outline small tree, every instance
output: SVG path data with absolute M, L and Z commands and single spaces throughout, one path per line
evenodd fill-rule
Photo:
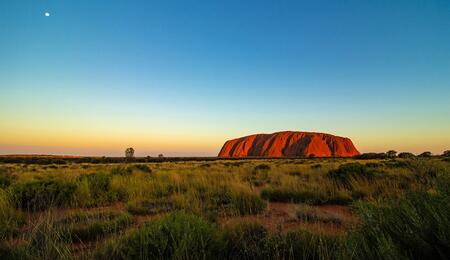
M 432 155 L 432 153 L 428 151 L 422 153 L 418 156 L 423 157 L 431 157 Z
M 158 156 L 159 158 L 163 158 L 165 156 L 163 154 L 159 154 Z
M 395 158 L 397 154 L 397 151 L 393 150 L 389 150 L 386 154 L 388 158 Z
M 450 157 L 450 150 L 447 150 L 443 152 L 442 156 L 446 157 Z
M 413 153 L 407 152 L 402 152 L 398 154 L 398 157 L 401 158 L 411 158 L 415 156 Z
M 125 156 L 127 160 L 130 160 L 134 158 L 134 154 L 135 150 L 131 147 L 129 149 L 128 147 L 125 151 Z

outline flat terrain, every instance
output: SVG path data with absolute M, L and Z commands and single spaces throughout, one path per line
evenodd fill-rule
M 133 259 L 137 258 L 156 259 L 240 258 L 247 259 L 304 259 L 423 258 L 429 257 L 445 259 L 449 254 L 450 228 L 449 211 L 450 164 L 448 159 L 440 157 L 403 159 L 397 158 L 363 160 L 339 158 L 231 160 L 192 160 L 115 163 L 84 163 L 61 157 L 54 161 L 28 158 L 22 163 L 0 163 L 0 259 L 69 259 L 73 258 L 92 259 Z

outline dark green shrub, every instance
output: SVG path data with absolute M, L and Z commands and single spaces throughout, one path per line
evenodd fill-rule
M 421 157 L 431 157 L 432 155 L 432 153 L 428 151 L 422 153 L 418 156 Z
M 26 222 L 24 214 L 20 211 L 14 208 L 8 196 L 6 191 L 0 190 L 0 243 L 8 238 L 13 237 L 20 234 L 20 229 Z
M 392 168 L 409 168 L 413 167 L 410 160 L 391 160 L 387 162 L 386 161 L 386 166 Z
M 261 212 L 266 208 L 266 204 L 258 195 L 248 192 L 234 192 L 231 197 L 231 204 L 235 212 L 239 214 L 240 215 L 257 214 Z
M 287 202 L 302 203 L 319 205 L 322 204 L 341 204 L 343 205 L 351 203 L 352 199 L 350 196 L 345 196 L 342 194 L 330 194 L 327 192 L 316 189 L 301 190 L 297 190 L 282 188 L 267 188 L 262 190 L 261 197 L 270 201 L 279 202 Z
M 172 201 L 164 199 L 159 199 L 161 200 L 154 200 L 138 202 L 132 202 L 127 204 L 127 211 L 134 215 L 143 215 L 156 214 L 164 212 L 168 212 L 174 208 L 174 205 Z
M 144 172 L 145 173 L 152 173 L 152 170 L 148 165 L 144 164 L 137 164 L 133 166 L 140 171 Z
M 11 192 L 12 200 L 18 208 L 34 211 L 46 209 L 52 207 L 63 207 L 69 205 L 76 188 L 74 183 L 58 179 L 52 179 L 46 178 L 39 180 L 34 180 L 22 183 L 17 183 L 11 186 Z
M 92 206 L 98 205 L 102 205 L 114 202 L 121 201 L 125 201 L 128 195 L 125 191 L 113 189 L 111 186 L 111 180 L 113 175 L 107 173 L 99 172 L 97 173 L 81 175 L 80 180 L 87 179 L 90 193 L 90 195 L 93 201 L 91 202 Z
M 313 169 L 318 169 L 322 167 L 322 165 L 320 164 L 315 164 L 310 167 Z
M 128 176 L 130 176 L 132 173 L 133 167 L 132 167 L 116 167 L 111 170 L 111 175 Z M 137 168 L 136 165 L 134 167 Z
M 267 256 L 266 247 L 268 240 L 269 234 L 266 228 L 262 225 L 258 223 L 252 222 L 243 222 L 235 225 L 231 227 L 226 228 L 223 233 L 223 238 L 225 246 L 224 254 L 223 258 L 232 259 L 263 259 Z
M 375 162 L 368 162 L 370 163 L 366 163 L 365 165 L 370 168 L 380 168 L 384 166 L 384 164 L 383 163 Z
M 120 212 L 96 212 L 90 213 L 82 212 L 78 212 L 65 217 L 57 222 L 55 224 L 61 226 L 63 230 L 67 230 L 68 239 L 72 241 L 84 241 L 93 240 L 108 235 L 114 234 L 130 225 L 132 223 L 132 219 L 129 214 Z
M 287 233 L 285 237 L 284 252 L 285 258 L 290 259 L 321 259 L 325 260 L 330 259 L 349 259 L 347 258 L 342 258 L 340 254 L 343 254 L 343 239 L 337 236 L 318 234 L 314 234 L 310 232 L 302 230 L 297 231 L 292 231 Z
M 209 168 L 212 166 L 208 163 L 203 163 L 205 164 L 202 164 L 198 167 L 203 168 Z
M 359 178 L 363 178 L 370 179 L 382 172 L 380 171 L 366 166 L 366 165 L 358 163 L 348 163 L 340 165 L 338 169 L 332 170 L 328 172 L 328 177 L 341 184 L 348 185 L 352 179 Z
M 269 165 L 265 164 L 260 164 L 254 167 L 254 171 L 267 171 L 271 169 L 271 167 Z
M 291 171 L 293 172 L 288 172 L 288 175 L 293 176 L 300 176 L 303 174 L 301 172 L 295 171 Z
M 416 156 L 412 153 L 408 152 L 402 152 L 398 154 L 398 157 L 401 158 L 405 159 L 408 158 L 412 158 Z
M 350 251 L 355 253 L 357 259 L 447 259 L 450 254 L 450 197 L 446 194 L 441 193 L 437 194 L 431 194 L 423 192 L 408 194 L 405 198 L 393 201 L 382 206 L 377 206 L 369 204 L 359 204 L 357 211 L 361 217 L 362 223 L 361 227 L 352 233 L 350 241 L 351 246 Z
M 200 217 L 182 212 L 176 212 L 157 220 L 151 221 L 127 237 L 120 241 L 116 249 L 106 249 L 101 252 L 100 258 L 125 259 L 211 259 L 217 256 L 219 251 L 220 241 L 217 235 L 217 231 L 213 225 L 207 222 Z
M 227 162 L 223 163 L 225 165 L 223 166 L 230 167 L 238 167 L 242 166 L 245 162 Z
M 355 157 L 357 158 L 360 159 L 383 159 L 387 158 L 387 154 L 385 153 L 364 153 L 362 154 L 359 155 Z
M 0 188 L 4 188 L 3 189 L 8 187 L 16 180 L 16 176 L 10 173 L 1 173 L 0 171 Z
M 26 253 L 24 246 L 18 245 L 14 245 L 3 243 L 0 240 L 0 259 L 9 260 L 15 260 L 28 259 Z

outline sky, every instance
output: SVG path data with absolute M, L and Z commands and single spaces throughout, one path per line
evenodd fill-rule
M 324 132 L 351 138 L 360 152 L 383 152 L 391 149 L 417 153 L 429 150 L 437 155 L 450 148 L 450 0 L 383 0 L 375 1 L 353 0 L 318 1 L 232 0 L 223 1 L 199 0 L 120 1 L 78 0 L 0 0 L 0 154 L 53 154 L 122 156 L 126 147 L 134 147 L 138 156 L 155 156 L 160 153 L 169 156 L 216 156 L 225 140 L 247 135 L 288 130 Z

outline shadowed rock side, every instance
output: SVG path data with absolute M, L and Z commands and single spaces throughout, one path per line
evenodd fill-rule
M 221 157 L 245 157 L 249 156 L 264 157 L 314 156 L 321 157 L 335 156 L 340 157 L 346 157 L 359 155 L 359 151 L 355 147 L 350 139 L 345 137 L 341 137 L 323 133 L 301 132 L 296 132 L 286 131 L 269 134 L 256 134 L 227 141 L 223 146 L 218 156 Z

